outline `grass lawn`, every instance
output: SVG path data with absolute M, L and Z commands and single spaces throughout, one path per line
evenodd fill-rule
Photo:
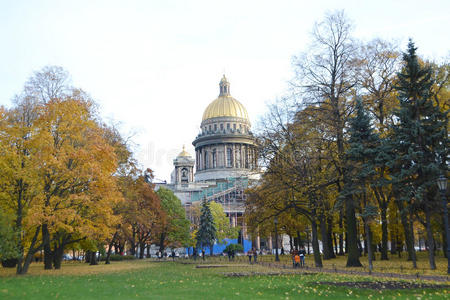
M 4 269 L 0 269 L 0 299 L 337 299 L 446 299 L 450 297 L 448 290 L 434 288 L 393 290 L 382 288 L 377 290 L 340 286 L 334 286 L 334 282 L 370 281 L 374 279 L 357 276 L 348 276 L 329 274 L 305 274 L 260 275 L 229 277 L 224 274 L 235 273 L 242 275 L 257 273 L 261 274 L 281 271 L 256 265 L 249 266 L 234 265 L 230 267 L 208 268 L 196 268 L 196 264 L 183 264 L 171 262 L 151 262 L 147 260 L 139 261 L 114 262 L 110 265 L 91 266 L 81 263 L 65 263 L 60 271 L 42 271 L 43 266 L 38 264 L 32 264 L 29 275 L 18 277 L 13 275 Z M 319 284 L 324 281 L 333 283 L 331 285 Z

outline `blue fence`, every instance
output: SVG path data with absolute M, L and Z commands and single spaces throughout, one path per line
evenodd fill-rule
M 238 244 L 238 243 L 237 239 L 224 239 L 222 244 L 217 244 L 217 243 L 213 245 L 213 255 L 222 254 L 227 245 L 232 244 Z M 251 240 L 246 240 L 244 239 L 243 247 L 245 253 L 252 249 L 252 244 Z M 191 255 L 193 254 L 193 248 L 191 247 L 186 249 L 187 253 Z M 205 247 L 205 251 L 206 255 L 210 255 L 210 251 L 209 247 Z

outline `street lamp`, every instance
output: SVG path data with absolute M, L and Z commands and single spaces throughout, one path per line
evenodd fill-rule
M 444 223 L 446 238 L 447 249 L 447 253 L 448 267 L 447 274 L 450 274 L 450 237 L 448 219 L 447 199 L 446 198 L 447 182 L 447 178 L 443 175 L 442 175 L 438 178 L 437 183 L 442 199 L 442 203 L 444 210 Z
M 278 220 L 277 216 L 274 217 L 275 231 L 275 249 L 276 247 L 275 256 L 275 261 L 280 261 L 278 253 L 278 239 L 277 230 Z

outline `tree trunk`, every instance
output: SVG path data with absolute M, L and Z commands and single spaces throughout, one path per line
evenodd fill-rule
M 394 234 L 393 230 L 391 230 L 391 234 L 390 235 L 391 239 L 390 250 L 391 254 L 394 255 L 397 253 L 397 238 L 396 234 Z
M 293 244 L 292 237 L 293 236 L 289 235 L 289 239 L 290 249 L 291 253 L 293 250 Z
M 405 240 L 406 246 L 408 253 L 408 255 L 412 262 L 414 270 L 415 269 L 417 268 L 416 255 L 414 247 L 414 239 L 413 234 L 410 230 L 410 225 L 408 221 L 407 212 L 403 207 L 401 200 L 396 200 L 396 203 L 398 208 L 400 212 L 401 221 L 405 234 Z
M 59 246 L 57 242 L 55 242 L 53 254 L 53 264 L 55 269 L 60 269 L 61 267 L 64 251 L 64 245 L 63 241 Z
M 43 224 L 42 227 L 42 236 L 44 252 L 44 269 L 47 270 L 52 269 L 53 259 L 53 254 L 51 249 L 50 240 L 50 235 L 47 224 Z
M 338 248 L 337 235 L 338 234 L 334 233 L 333 234 L 334 245 L 335 253 L 338 253 Z
M 146 249 L 147 253 L 146 256 L 147 258 L 151 258 L 151 254 L 150 251 L 151 245 L 150 244 L 146 244 Z
M 301 238 L 301 235 L 299 230 L 296 231 L 297 235 L 297 243 L 296 248 L 297 250 L 300 249 L 301 245 L 302 247 L 304 243 L 303 242 Z
M 144 258 L 145 246 L 145 242 L 139 242 L 139 259 L 143 259 Z
M 160 237 L 159 246 L 159 250 L 162 254 L 163 253 L 165 248 L 164 244 L 165 238 L 165 234 L 163 233 L 161 233 Z
M 116 231 L 113 236 L 113 237 L 110 242 L 108 246 L 108 249 L 105 261 L 105 264 L 110 264 L 110 258 L 112 251 L 112 247 L 118 234 L 118 231 Z
M 368 223 L 364 220 L 364 223 L 366 235 L 368 255 L 369 273 L 370 275 L 373 269 L 373 264 L 372 259 L 373 255 L 372 250 L 372 243 L 371 239 L 370 230 Z
M 346 250 L 348 247 L 348 255 L 347 260 L 346 267 L 363 267 L 359 259 L 359 254 L 357 242 L 357 231 L 355 211 L 353 204 L 353 199 L 347 196 L 346 203 L 345 202 L 346 207 L 347 239 Z
M 339 219 L 339 255 L 344 255 L 344 244 L 343 227 L 343 222 L 342 209 L 340 210 Z
M 432 229 L 431 226 L 431 213 L 428 205 L 426 203 L 425 207 L 426 227 L 427 236 L 428 250 L 428 256 L 431 270 L 435 270 L 436 269 L 435 258 L 435 251 L 434 253 L 435 246 Z
M 331 257 L 327 231 L 325 219 L 324 215 L 320 215 L 319 218 L 319 223 L 321 235 L 323 252 L 323 259 L 326 260 L 330 259 Z
M 317 225 L 315 219 L 311 219 L 312 237 L 312 245 L 314 257 L 315 265 L 315 267 L 321 268 L 323 267 L 321 258 L 320 254 L 320 250 L 318 240 Z
M 90 265 L 98 265 L 97 256 L 96 258 L 97 254 L 96 256 L 96 251 L 92 251 L 91 253 L 90 260 Z
M 381 217 L 382 235 L 382 239 L 381 256 L 381 260 L 388 260 L 388 231 L 387 216 L 387 212 L 386 214 L 387 206 L 384 202 L 381 208 Z
M 332 239 L 333 233 L 332 227 L 333 225 L 333 220 L 332 216 L 329 216 L 326 218 L 327 222 L 327 237 L 329 250 L 330 258 L 336 258 L 336 256 L 333 247 L 333 237 Z M 337 251 L 336 252 L 337 254 Z
M 27 273 L 30 264 L 31 264 L 33 257 L 34 254 L 39 250 L 40 246 L 39 246 L 35 248 L 35 244 L 36 244 L 39 233 L 41 230 L 40 226 L 38 226 L 35 231 L 35 233 L 32 239 L 31 244 L 28 251 L 26 256 L 24 258 L 23 256 L 23 252 L 21 257 L 20 257 L 17 265 L 16 274 L 21 275 L 23 275 Z

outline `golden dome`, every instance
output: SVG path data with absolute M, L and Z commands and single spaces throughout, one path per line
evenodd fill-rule
M 191 156 L 186 150 L 185 152 L 185 147 L 183 144 L 183 148 L 182 152 L 179 153 L 178 157 L 191 157 Z
M 230 96 L 229 89 L 229 83 L 224 75 L 220 83 L 220 93 L 219 97 L 208 105 L 203 114 L 202 122 L 210 118 L 223 117 L 236 117 L 244 119 L 249 121 L 247 110 L 245 108 L 239 101 Z

